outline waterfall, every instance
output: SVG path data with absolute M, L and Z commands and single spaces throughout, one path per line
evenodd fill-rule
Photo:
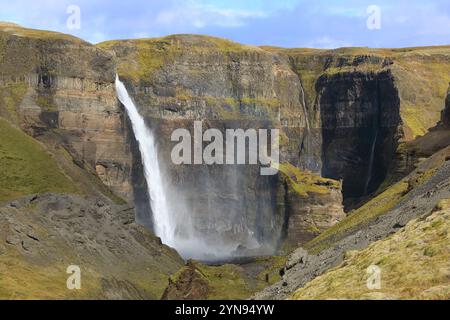
M 378 130 L 376 130 L 373 141 L 372 142 L 370 155 L 368 169 L 367 177 L 366 179 L 364 191 L 364 195 L 367 195 L 370 182 L 372 178 L 373 172 L 373 167 L 375 155 L 375 151 L 377 140 L 378 134 Z
M 258 249 L 260 245 L 252 231 L 247 228 L 245 219 L 240 210 L 234 207 L 239 202 L 239 208 L 245 207 L 245 199 L 239 199 L 238 167 L 223 167 L 229 173 L 225 175 L 231 181 L 218 181 L 212 177 L 208 177 L 211 168 L 204 168 L 203 174 L 207 177 L 204 184 L 219 185 L 222 193 L 229 192 L 232 196 L 227 205 L 223 203 L 223 199 L 211 201 L 208 195 L 207 203 L 203 202 L 205 196 L 201 194 L 192 195 L 189 191 L 171 183 L 170 176 L 170 165 L 168 159 L 159 159 L 155 135 L 147 126 L 128 93 L 124 85 L 116 76 L 116 90 L 120 101 L 124 106 L 132 125 L 133 132 L 138 143 L 148 190 L 148 196 L 152 213 L 153 224 L 155 234 L 161 238 L 162 242 L 174 248 L 186 259 L 190 258 L 207 261 L 220 261 L 235 256 L 236 249 L 242 245 L 251 250 Z M 208 208 L 205 215 L 200 219 L 206 219 L 208 224 L 207 228 L 200 226 L 198 221 L 199 217 L 194 215 L 203 209 L 197 207 L 202 203 Z M 241 214 L 235 218 L 234 214 Z M 163 176 L 163 172 L 168 176 Z M 171 198 L 167 199 L 168 194 Z
M 139 113 L 134 103 L 128 93 L 123 83 L 119 79 L 116 75 L 116 88 L 119 100 L 125 107 L 132 126 L 135 137 L 138 142 L 143 164 L 145 178 L 148 186 L 148 193 L 150 204 L 153 214 L 153 222 L 156 235 L 160 237 L 163 242 L 169 245 L 174 245 L 174 229 L 170 214 L 166 197 L 167 193 L 165 189 L 161 172 L 158 160 L 158 154 L 154 135 L 152 131 L 148 129 L 143 118 Z

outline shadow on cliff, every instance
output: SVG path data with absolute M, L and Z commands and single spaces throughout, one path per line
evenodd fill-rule
M 320 108 L 323 141 L 322 148 L 322 173 L 324 177 L 343 180 L 344 203 L 348 208 L 361 201 L 366 196 L 376 191 L 387 176 L 389 170 L 395 155 L 401 133 L 399 129 L 401 124 L 399 95 L 390 70 L 376 73 L 368 73 L 352 72 L 321 76 L 316 83 L 316 89 L 318 93 L 318 104 Z

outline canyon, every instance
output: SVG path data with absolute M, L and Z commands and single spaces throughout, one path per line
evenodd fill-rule
M 88 267 L 93 286 L 89 294 L 103 298 L 157 298 L 184 297 L 190 290 L 184 283 L 200 282 L 196 298 L 207 298 L 213 294 L 201 285 L 209 282 L 211 288 L 219 287 L 215 264 L 238 261 L 241 267 L 216 266 L 225 277 L 242 284 L 234 275 L 239 274 L 253 285 L 239 293 L 241 298 L 262 290 L 265 282 L 260 279 L 264 269 L 283 269 L 281 277 L 277 270 L 266 273 L 278 281 L 257 294 L 256 298 L 285 298 L 317 276 L 338 265 L 347 250 L 362 249 L 370 243 L 384 238 L 411 220 L 433 209 L 439 201 L 449 196 L 444 186 L 412 211 L 409 206 L 417 195 L 430 192 L 429 179 L 437 179 L 436 184 L 446 182 L 445 169 L 450 103 L 447 92 L 450 79 L 450 47 L 391 49 L 345 48 L 329 50 L 246 46 L 225 39 L 196 35 L 174 35 L 160 38 L 111 41 L 94 45 L 74 37 L 53 32 L 27 29 L 14 24 L 0 23 L 0 113 L 2 177 L 0 181 L 1 227 L 0 262 L 20 265 L 25 271 L 37 262 L 39 272 L 45 268 L 61 271 L 64 263 L 77 256 Z M 278 175 L 260 175 L 261 165 L 173 164 L 171 153 L 177 142 L 170 139 L 175 129 L 183 129 L 195 136 L 195 121 L 202 121 L 204 131 L 217 128 L 225 137 L 227 129 L 280 130 L 280 162 Z M 116 75 L 129 96 L 144 127 L 151 130 L 160 173 L 146 172 L 142 138 L 133 129 L 135 121 L 117 91 Z M 33 288 L 18 289 L 17 276 L 2 269 L 12 279 L 10 283 L 0 282 L 0 296 L 17 292 L 27 297 Z M 166 218 L 169 213 L 175 217 L 170 227 L 180 240 L 168 243 L 157 223 Z M 170 210 L 152 205 L 161 185 L 165 185 L 164 192 Z M 293 252 L 282 267 L 279 259 L 246 261 L 251 258 L 284 255 Z M 190 261 L 185 267 L 183 259 L 195 258 L 212 265 L 207 267 Z M 369 225 L 347 223 L 361 216 L 370 220 Z M 27 164 L 33 149 L 43 161 Z M 372 223 L 372 212 L 389 217 Z M 120 264 L 110 265 L 115 260 L 130 261 L 121 269 Z M 80 247 L 67 249 L 75 241 Z M 305 269 L 302 261 L 312 261 Z M 409 207 L 410 215 L 402 214 Z

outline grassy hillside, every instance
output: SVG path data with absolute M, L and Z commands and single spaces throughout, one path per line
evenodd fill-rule
M 65 176 L 54 160 L 41 144 L 18 129 L 13 127 L 5 120 L 0 117 L 0 166 L 1 170 L 0 181 L 0 201 L 11 200 L 27 194 L 52 192 L 65 193 L 80 193 L 69 178 Z
M 364 250 L 356 252 L 349 252 L 342 265 L 315 279 L 294 294 L 293 299 L 450 299 L 450 239 L 449 235 L 450 225 L 450 210 L 448 201 L 443 201 L 435 212 L 429 217 L 412 221 L 405 228 L 389 238 L 374 243 Z M 376 290 L 369 290 L 367 286 L 367 280 L 369 276 L 366 270 L 371 265 L 379 266 L 381 273 L 381 288 Z

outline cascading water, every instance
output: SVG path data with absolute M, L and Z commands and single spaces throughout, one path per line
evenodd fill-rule
M 144 169 L 144 173 L 147 183 L 152 182 L 148 189 L 148 194 L 153 214 L 153 221 L 156 235 L 160 237 L 163 242 L 169 245 L 174 245 L 174 229 L 169 210 L 161 172 L 158 160 L 158 154 L 154 137 L 152 131 L 148 129 L 143 118 L 139 113 L 134 103 L 128 93 L 124 85 L 117 76 L 116 79 L 116 88 L 119 100 L 125 107 L 128 115 L 132 124 L 133 131 L 137 141 L 138 141 Z
M 202 195 L 193 194 L 185 189 L 181 190 L 179 186 L 171 184 L 170 175 L 170 166 L 166 160 L 159 162 L 157 145 L 154 133 L 148 127 L 122 82 L 116 77 L 116 89 L 120 102 L 124 105 L 131 123 L 135 137 L 139 145 L 148 191 L 154 229 L 155 234 L 166 244 L 173 247 L 186 259 L 191 258 L 211 261 L 224 260 L 234 257 L 237 248 L 244 246 L 249 249 L 258 249 L 260 245 L 254 236 L 254 232 L 247 228 L 247 222 L 241 212 L 241 208 L 245 207 L 245 199 L 239 198 L 238 167 L 227 166 L 223 168 L 226 178 L 225 183 L 221 182 L 220 192 L 228 195 L 229 199 L 225 207 L 222 198 L 218 204 L 208 197 L 207 208 L 207 216 L 194 216 L 201 208 L 195 207 L 203 200 Z M 208 220 L 208 230 L 199 226 L 199 218 Z M 217 180 L 206 178 L 205 183 L 214 187 Z M 234 236 L 226 235 L 224 234 L 232 232 Z M 240 214 L 239 220 L 234 214 Z M 168 194 L 171 198 L 169 202 L 167 198 Z M 238 207 L 231 209 L 239 203 Z M 204 174 L 209 171 L 205 169 Z

